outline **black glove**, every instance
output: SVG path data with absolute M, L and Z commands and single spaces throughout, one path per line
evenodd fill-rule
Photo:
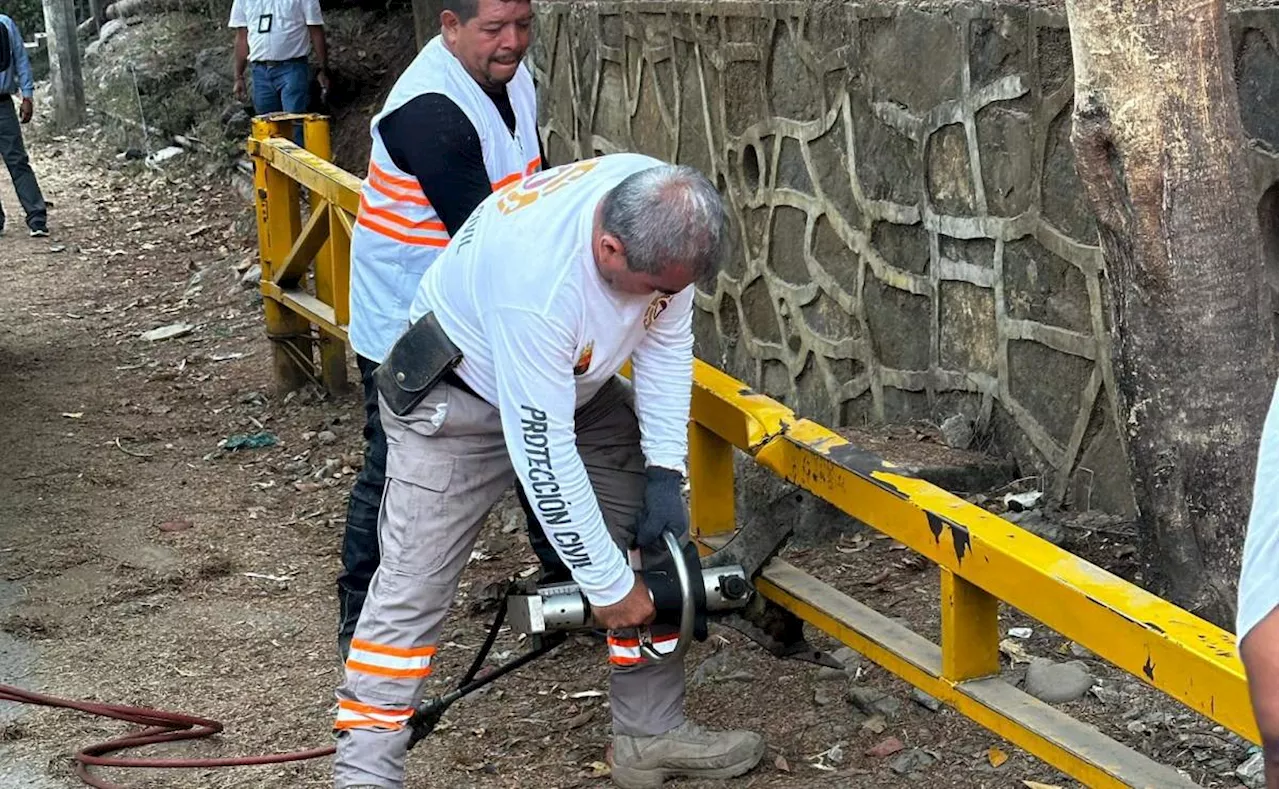
M 646 472 L 646 485 L 643 506 L 639 515 L 636 532 L 636 542 L 642 549 L 660 544 L 664 532 L 670 532 L 678 537 L 688 529 L 688 516 L 682 493 L 682 475 L 674 470 L 658 467 L 647 467 Z

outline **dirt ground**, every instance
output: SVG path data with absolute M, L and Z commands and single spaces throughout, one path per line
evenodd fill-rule
M 251 209 L 224 183 L 201 183 L 198 166 L 178 158 L 161 173 L 119 161 L 85 129 L 68 138 L 41 134 L 32 143 L 36 171 L 51 202 L 52 239 L 27 239 L 7 185 L 8 234 L 0 240 L 0 463 L 0 680 L 65 696 L 183 711 L 224 721 L 228 730 L 216 739 L 152 750 L 175 756 L 226 756 L 308 748 L 329 742 L 337 664 L 335 591 L 346 496 L 361 453 L 358 395 L 329 400 L 310 389 L 283 398 L 274 393 L 258 298 L 238 280 L 254 251 Z M 911 700 L 910 688 L 865 659 L 850 658 L 855 678 L 825 676 L 807 664 L 774 661 L 731 631 L 717 629 L 690 656 L 689 714 L 708 726 L 762 729 L 771 748 L 762 766 L 730 787 L 1021 787 L 1028 780 L 1062 788 L 1075 783 L 947 709 L 935 712 Z M 602 761 L 609 734 L 605 663 L 600 645 L 583 638 L 454 707 L 440 728 L 411 755 L 409 787 L 607 787 Z M 1102 689 L 1067 707 L 1156 758 L 1176 764 L 1207 788 L 1240 786 L 1230 773 L 1247 755 L 1244 743 L 1086 655 Z M 840 551 L 797 546 L 787 558 L 881 610 L 937 637 L 937 575 L 890 541 L 852 533 L 841 536 Z M 73 749 L 124 732 L 127 726 L 75 713 L 0 705 L 0 786 L 41 788 L 77 786 L 69 756 Z M 517 517 L 504 507 L 493 514 L 464 579 L 428 693 L 447 691 L 469 662 L 490 619 L 484 589 L 533 565 Z M 330 785 L 328 760 L 293 765 L 172 773 L 138 770 L 111 774 L 130 787 L 322 787 Z M 885 720 L 869 719 L 845 699 L 851 686 L 875 687 L 901 703 Z M 1027 652 L 1060 658 L 1068 644 L 1042 627 L 1007 611 L 1001 625 L 1033 625 Z M 279 440 L 273 447 L 228 451 L 218 445 L 226 437 L 264 432 Z M 914 764 L 865 752 L 891 736 L 900 740 Z M 149 342 L 141 334 L 174 323 L 189 324 L 188 334 Z M 494 649 L 500 659 L 520 648 L 508 632 Z M 685 782 L 674 786 L 703 789 L 724 783 Z M 993 746 L 1010 758 L 993 768 Z

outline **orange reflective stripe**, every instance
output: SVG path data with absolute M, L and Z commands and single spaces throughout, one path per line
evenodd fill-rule
M 526 167 L 525 172 L 526 176 L 531 175 L 539 170 L 541 163 L 541 158 L 540 156 L 530 161 Z
M 369 171 L 370 177 L 380 180 L 392 186 L 410 190 L 411 191 L 420 191 L 420 185 L 416 179 L 391 175 L 379 167 L 371 159 L 369 167 Z
M 415 711 L 413 707 L 391 709 L 387 709 L 354 701 L 343 699 L 339 699 L 338 703 L 339 709 L 345 709 L 360 713 L 371 713 L 395 717 L 396 716 L 411 716 Z
M 392 731 L 398 731 L 404 727 L 404 723 L 395 723 L 370 720 L 344 720 L 335 722 L 334 729 L 341 730 L 345 730 L 359 728 L 377 728 Z
M 373 207 L 362 193 L 360 203 L 360 212 L 365 213 L 396 225 L 412 230 L 436 231 L 447 234 L 447 229 L 443 222 L 435 220 L 424 220 L 415 222 L 387 209 Z
M 496 191 L 500 190 L 522 179 L 522 174 L 518 172 L 517 173 L 513 173 L 492 184 L 492 189 Z
M 413 669 L 395 669 L 364 663 L 349 659 L 346 663 L 346 668 L 351 671 L 395 679 L 417 679 L 424 678 L 430 675 L 432 671 L 430 666 Z
M 369 167 L 369 172 L 366 182 L 369 187 L 390 199 L 409 203 L 414 205 L 429 207 L 430 203 L 423 193 L 420 184 L 415 180 L 393 176 L 387 173 L 371 161 Z
M 633 666 L 646 662 L 644 658 L 636 657 L 628 657 L 613 655 L 611 655 L 609 661 L 612 665 L 627 666 Z
M 432 657 L 436 652 L 436 648 L 432 646 L 409 648 L 398 647 L 378 644 L 360 639 L 353 639 L 350 646 L 357 649 L 399 657 Z
M 380 224 L 378 220 L 361 212 L 357 218 L 357 223 L 378 234 L 396 241 L 410 245 L 443 248 L 449 244 L 449 238 L 443 237 L 410 235 Z
M 608 645 L 629 648 L 638 648 L 640 644 L 639 638 L 621 638 L 610 635 L 607 639 Z M 679 639 L 679 633 L 671 633 L 673 634 L 658 635 L 652 636 L 652 643 L 657 644 Z
M 422 207 L 430 207 L 430 203 L 427 199 L 420 191 L 416 194 L 403 191 L 376 181 L 370 178 L 366 183 L 369 187 L 390 199 L 403 202 Z

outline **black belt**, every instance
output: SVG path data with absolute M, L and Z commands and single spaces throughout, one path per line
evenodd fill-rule
M 442 376 L 441 380 L 453 387 L 461 390 L 478 399 L 483 399 L 467 384 L 457 375 L 456 370 L 451 369 Z
M 255 65 L 263 65 L 268 67 L 301 62 L 307 62 L 308 58 L 304 56 L 283 60 L 256 60 L 251 62 Z

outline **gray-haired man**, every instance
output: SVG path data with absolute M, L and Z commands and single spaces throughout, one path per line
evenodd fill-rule
M 643 156 L 619 154 L 554 168 L 493 195 L 477 208 L 422 280 L 410 314 L 413 325 L 392 348 L 379 374 L 381 414 L 388 441 L 387 482 L 378 526 L 383 552 L 352 642 L 339 702 L 335 784 L 339 787 L 402 787 L 409 730 L 405 725 L 421 697 L 448 609 L 482 521 L 514 476 L 522 486 L 548 536 L 610 634 L 610 697 L 614 731 L 613 780 L 624 789 L 659 786 L 670 776 L 728 778 L 753 768 L 765 751 L 761 736 L 750 732 L 707 732 L 684 719 L 684 668 L 680 662 L 646 663 L 630 629 L 651 622 L 655 613 L 648 591 L 628 562 L 626 551 L 638 547 L 644 562 L 661 560 L 660 537 L 667 530 L 687 539 L 688 518 L 681 497 L 692 380 L 692 283 L 716 271 L 727 224 L 720 196 L 702 174 Z M 674 632 L 653 626 L 655 647 L 673 648 Z M 634 385 L 629 387 L 616 373 L 631 359 Z

